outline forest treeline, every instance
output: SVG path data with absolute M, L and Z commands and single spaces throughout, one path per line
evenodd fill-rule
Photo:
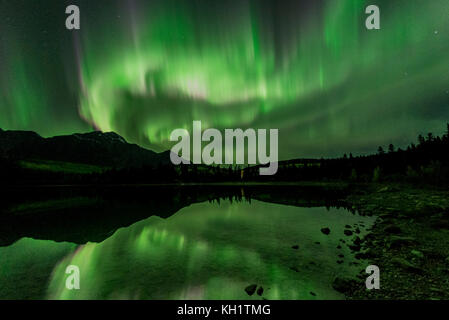
M 355 157 L 351 154 L 335 159 L 294 160 L 281 162 L 277 173 L 274 179 L 281 181 L 320 181 L 339 180 L 359 182 L 380 182 L 385 181 L 442 184 L 449 184 L 449 123 L 445 134 L 441 136 L 434 136 L 431 132 L 425 136 L 419 135 L 416 143 L 411 143 L 406 149 L 396 148 L 391 144 L 385 149 L 379 145 L 376 154 Z M 259 179 L 256 168 L 250 168 L 246 175 L 248 180 Z
M 385 148 L 379 147 L 376 154 L 362 156 L 344 155 L 340 158 L 326 159 L 298 159 L 279 162 L 278 172 L 272 176 L 259 176 L 259 166 L 233 167 L 226 168 L 202 165 L 185 165 L 175 166 L 170 163 L 164 164 L 160 163 L 155 166 L 148 166 L 116 169 L 112 168 L 90 172 L 66 172 L 62 170 L 45 170 L 29 167 L 25 167 L 19 162 L 14 162 L 4 159 L 0 159 L 0 180 L 2 184 L 130 184 L 220 182 L 267 182 L 324 181 L 381 182 L 389 181 L 394 182 L 427 183 L 432 184 L 449 184 L 449 124 L 447 124 L 447 132 L 441 136 L 434 136 L 431 132 L 425 136 L 420 135 L 415 143 L 410 144 L 406 149 L 396 149 L 392 144 Z

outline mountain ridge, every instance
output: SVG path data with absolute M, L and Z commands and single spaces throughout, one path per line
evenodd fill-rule
M 0 158 L 16 161 L 31 159 L 73 162 L 117 168 L 129 168 L 147 166 L 151 166 L 155 167 L 161 164 L 166 164 L 170 161 L 169 158 L 170 151 L 159 153 L 143 148 L 135 144 L 128 143 L 124 138 L 114 132 L 108 132 L 94 131 L 86 133 L 77 133 L 46 138 L 33 131 L 13 130 L 4 130 L 0 129 Z

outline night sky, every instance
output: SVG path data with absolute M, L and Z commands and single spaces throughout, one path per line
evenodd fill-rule
M 117 132 L 129 141 L 159 151 L 169 149 L 169 133 L 176 128 L 191 128 L 192 120 L 202 120 L 203 128 L 279 128 L 279 158 L 316 157 L 332 157 L 345 153 L 364 154 L 376 151 L 378 145 L 404 146 L 416 140 L 416 136 L 430 131 L 441 135 L 449 118 L 449 0 L 395 0 L 221 1 L 202 0 L 180 1 L 107 0 L 65 1 L 0 0 L 0 128 L 33 130 L 44 136 L 86 132 L 94 129 Z M 65 29 L 65 6 L 77 4 L 81 11 L 81 31 L 72 31 Z M 379 5 L 381 12 L 381 30 L 365 30 L 365 7 L 371 4 Z

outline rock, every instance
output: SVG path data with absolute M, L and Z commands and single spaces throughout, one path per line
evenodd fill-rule
M 264 291 L 263 287 L 261 285 L 257 291 L 257 295 L 262 296 L 262 295 Z
M 400 190 L 396 187 L 392 186 L 384 186 L 386 187 L 382 187 L 377 190 L 378 193 L 392 192 L 396 192 Z
M 322 228 L 321 231 L 323 234 L 328 235 L 330 234 L 330 230 L 327 226 L 326 228 Z
M 411 254 L 421 259 L 425 258 L 424 257 L 424 255 L 421 251 L 415 250 L 411 250 Z
M 393 214 L 395 215 L 399 214 L 400 210 L 396 208 L 388 207 L 383 210 L 386 210 L 389 214 Z
M 290 270 L 292 270 L 296 272 L 300 272 L 299 271 L 296 267 L 290 267 Z
M 367 259 L 371 259 L 375 257 L 376 257 L 376 251 L 372 248 L 368 249 L 365 253 L 365 258 Z
M 443 220 L 436 220 L 431 223 L 431 228 L 436 229 L 434 230 L 449 229 L 449 221 Z
M 332 285 L 332 287 L 337 291 L 341 293 L 346 293 L 350 291 L 357 286 L 357 281 L 353 279 L 345 278 L 341 277 L 337 277 L 333 280 Z
M 347 236 L 350 236 L 354 233 L 350 230 L 344 230 L 344 234 Z
M 383 187 L 377 190 L 378 194 L 379 193 L 389 192 L 390 190 L 391 189 L 387 186 L 385 187 Z
M 418 202 L 416 205 L 416 210 L 421 212 L 422 213 L 431 215 L 437 213 L 442 210 L 442 207 L 436 204 L 432 203 L 430 203 Z
M 299 249 L 299 245 L 295 245 L 291 247 L 293 248 L 291 249 L 295 249 L 295 250 Z
M 250 296 L 251 296 L 255 293 L 257 286 L 257 284 L 252 284 L 245 288 L 246 293 Z
M 400 234 L 402 232 L 400 228 L 397 226 L 393 225 L 389 224 L 391 225 L 387 225 L 384 229 L 384 233 L 385 232 L 388 234 Z
M 356 255 L 355 253 L 355 258 L 358 260 L 362 259 L 366 259 L 368 258 L 366 253 L 357 253 Z
M 403 269 L 413 273 L 420 274 L 424 273 L 423 272 L 423 270 L 419 267 L 402 258 L 396 257 L 391 260 L 391 261 Z
M 392 248 L 397 248 L 402 246 L 406 246 L 414 244 L 416 241 L 413 237 L 399 236 L 391 236 L 389 240 L 389 247 Z

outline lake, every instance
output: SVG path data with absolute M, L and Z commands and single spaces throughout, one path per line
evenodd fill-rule
M 34 199 L 28 203 L 14 206 L 9 217 L 12 232 L 3 227 L 3 245 L 0 249 L 0 299 L 270 299 L 344 299 L 343 295 L 332 289 L 332 281 L 337 276 L 356 276 L 368 263 L 356 259 L 348 246 L 356 236 L 362 237 L 374 221 L 373 217 L 362 216 L 343 208 L 321 205 L 306 207 L 261 201 L 247 196 L 188 201 L 168 215 L 164 206 L 127 200 L 125 204 L 101 199 L 76 195 L 68 201 L 65 194 L 65 200 Z M 66 289 L 66 268 L 70 265 L 78 266 L 80 271 L 80 290 Z M 107 223 L 114 216 L 135 216 L 138 211 L 137 221 L 128 221 L 112 226 Z M 360 235 L 344 235 L 345 228 L 354 231 L 360 228 Z M 18 232 L 19 224 L 29 220 L 31 225 Z M 257 291 L 249 295 L 245 289 L 256 284 Z M 163 202 L 173 199 L 173 203 L 181 201 L 171 193 Z M 320 229 L 328 227 L 330 232 L 327 236 Z M 40 224 L 33 220 L 35 215 L 39 217 Z M 90 221 L 97 228 L 88 228 Z M 60 221 L 53 226 L 49 221 Z

